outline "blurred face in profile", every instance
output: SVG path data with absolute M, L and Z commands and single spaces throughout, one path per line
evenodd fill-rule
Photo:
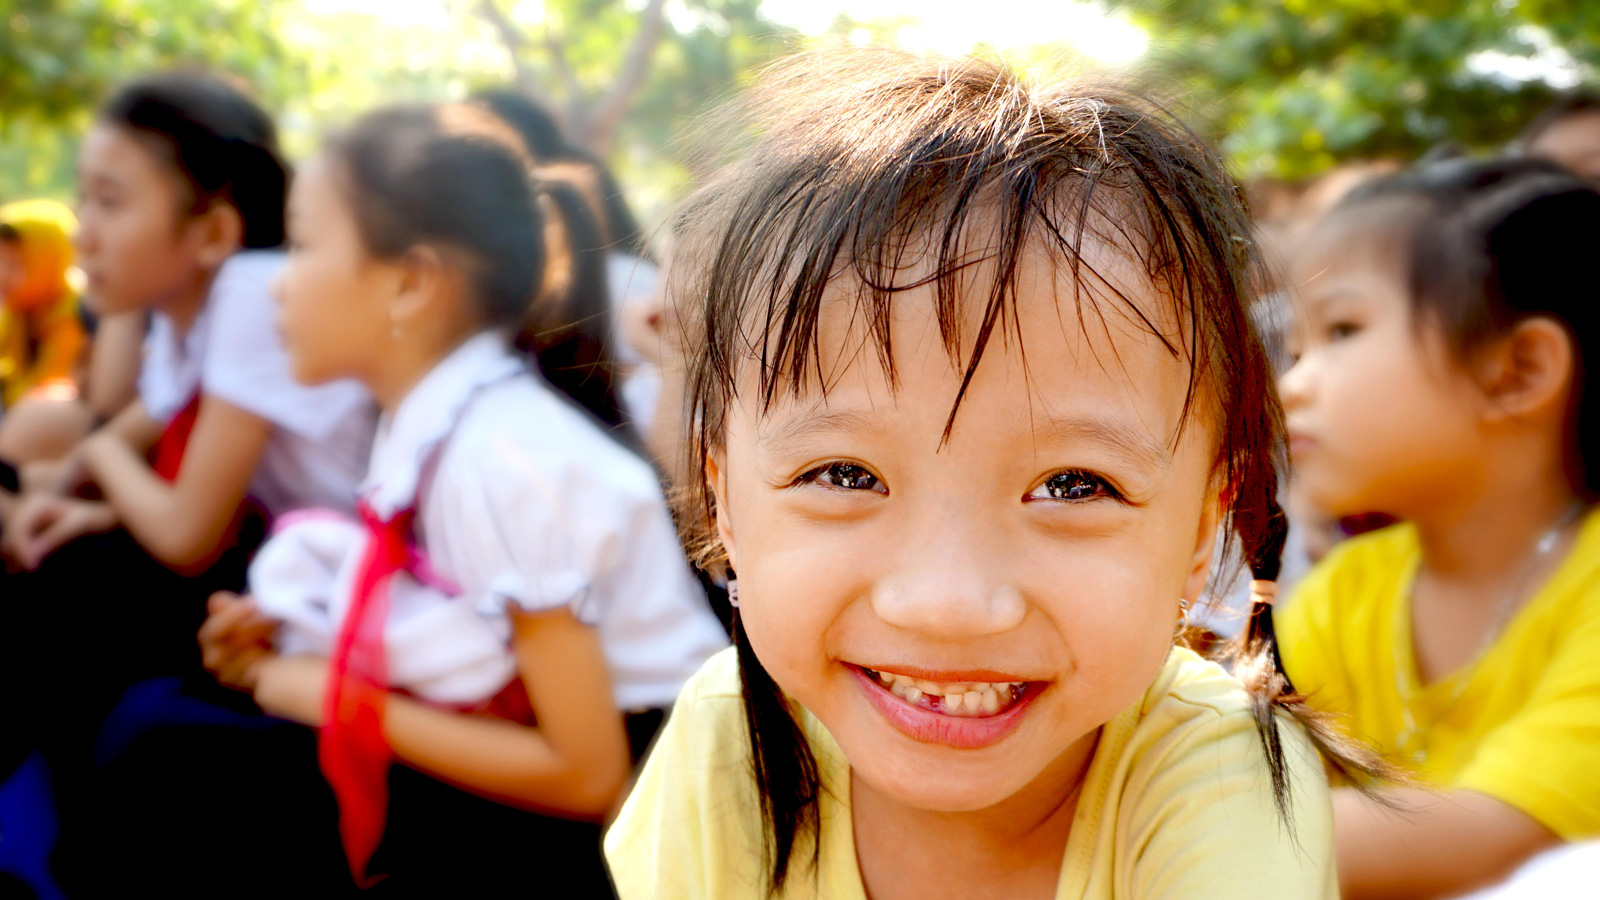
M 278 303 L 277 321 L 289 354 L 292 374 L 301 382 L 315 384 L 343 377 L 362 378 L 370 374 L 372 361 L 384 348 L 392 327 L 387 303 L 397 276 L 393 267 L 371 256 L 362 237 L 350 198 L 348 185 L 338 162 L 322 155 L 308 162 L 296 176 L 287 205 L 288 261 L 273 283 L 273 293 Z
M 1405 209 L 1393 201 L 1376 201 L 1336 214 L 1314 229 L 1293 259 L 1288 273 L 1295 319 L 1288 344 L 1295 363 L 1281 378 L 1280 391 L 1286 411 L 1294 485 L 1309 502 L 1336 518 L 1375 512 L 1403 517 L 1471 477 L 1482 450 L 1477 411 L 1483 392 L 1453 361 L 1443 328 L 1413 316 L 1403 257 Z
M 78 161 L 77 260 L 100 312 L 110 314 L 140 309 L 159 309 L 172 300 L 190 295 L 205 285 L 212 271 L 201 260 L 209 251 L 200 221 L 186 211 L 193 205 L 189 185 L 162 154 L 157 140 L 113 124 L 101 123 L 90 130 L 83 143 Z
M 1554 161 L 1600 187 L 1600 110 L 1585 110 L 1562 118 L 1547 128 L 1528 144 L 1527 151 L 1529 155 Z

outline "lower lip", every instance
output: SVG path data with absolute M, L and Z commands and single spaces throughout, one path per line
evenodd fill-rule
M 1312 439 L 1304 436 L 1291 436 L 1288 441 L 1288 449 L 1291 455 L 1308 450 L 1315 446 L 1316 442 Z
M 1030 682 L 1021 698 L 1004 711 L 993 716 L 975 717 L 948 716 L 912 705 L 898 697 L 862 669 L 852 665 L 847 665 L 867 699 L 896 729 L 919 742 L 942 745 L 957 749 L 980 749 L 997 743 L 1017 729 L 1026 710 L 1042 689 Z

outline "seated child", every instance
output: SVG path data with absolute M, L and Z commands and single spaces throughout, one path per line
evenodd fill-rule
M 543 220 L 526 158 L 504 125 L 476 108 L 419 106 L 386 109 L 365 116 L 302 170 L 290 203 L 291 256 L 278 286 L 283 330 L 297 376 L 310 384 L 350 376 L 369 386 L 383 410 L 370 468 L 359 490 L 361 521 L 309 514 L 286 521 L 252 566 L 250 598 L 218 597 L 201 636 L 208 664 L 224 682 L 249 691 L 266 712 L 320 729 L 319 763 L 340 806 L 339 833 L 358 884 L 381 871 L 388 890 L 484 896 L 534 871 L 559 880 L 562 897 L 609 896 L 597 828 L 685 680 L 726 641 L 691 575 L 652 470 L 535 374 L 508 345 L 544 275 Z M 335 834 L 333 821 L 308 816 L 287 827 L 308 840 Z M 254 870 L 274 855 L 246 842 L 227 858 Z M 294 765 L 294 758 L 264 758 L 260 767 Z M 390 760 L 416 771 L 390 779 Z
M 1299 301 L 1291 345 L 1298 359 L 1281 381 L 1297 490 L 1334 516 L 1382 513 L 1405 522 L 1341 543 L 1297 588 L 1281 622 L 1282 654 L 1293 681 L 1317 708 L 1346 716 L 1355 731 L 1422 781 L 1423 787 L 1385 789 L 1375 799 L 1341 787 L 1333 797 L 1338 860 L 1346 897 L 1445 897 L 1501 878 L 1530 856 L 1559 842 L 1600 838 L 1600 519 L 1590 513 L 1600 469 L 1593 461 L 1600 369 L 1591 363 L 1600 333 L 1589 260 L 1600 237 L 1600 191 L 1546 161 L 1496 160 L 1429 165 L 1362 188 L 1335 208 L 1313 233 L 1291 272 Z
M 1258 602 L 1238 680 L 1174 642 L 1207 580 L 1220 523 L 1231 523 L 1267 600 L 1282 544 L 1274 452 L 1281 422 L 1265 354 L 1245 312 L 1255 284 L 1248 221 L 1219 162 L 1192 134 L 1145 104 L 1101 89 L 1036 87 L 990 63 L 861 52 L 800 57 L 773 71 L 756 95 L 755 144 L 693 196 L 678 219 L 668 292 L 684 324 L 696 476 L 680 515 L 697 534 L 701 562 L 736 574 L 735 649 L 714 657 L 686 688 L 607 840 L 607 858 L 623 898 L 1101 898 L 1336 897 L 1327 785 L 1287 684 L 1274 671 L 1268 606 Z

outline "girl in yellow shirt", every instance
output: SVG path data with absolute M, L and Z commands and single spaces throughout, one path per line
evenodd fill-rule
M 772 71 L 755 98 L 757 144 L 697 193 L 679 219 L 668 294 L 686 331 L 692 455 L 699 463 L 680 512 L 702 564 L 736 574 L 735 648 L 713 658 L 685 690 L 607 840 L 607 857 L 623 898 L 1294 898 L 1334 898 L 1327 788 L 1305 729 L 1280 711 L 1293 705 L 1274 666 L 1267 605 L 1257 608 L 1241 683 L 1173 642 L 1207 578 L 1218 531 L 1235 533 L 1259 578 L 1274 578 L 1281 544 L 1274 453 L 1281 423 L 1262 347 L 1244 312 L 1255 274 L 1248 222 L 1217 159 L 1180 125 L 1134 100 L 1085 87 L 1037 88 L 988 63 L 863 52 L 801 57 Z
M 1600 371 L 1593 361 L 1600 333 L 1591 260 L 1600 239 L 1600 191 L 1551 164 L 1524 159 L 1428 166 L 1364 188 L 1330 213 L 1309 238 L 1290 274 L 1300 299 L 1293 343 L 1299 359 L 1281 381 L 1297 484 L 1315 504 L 1336 516 L 1378 512 L 1406 522 L 1340 546 L 1299 587 L 1282 621 L 1282 652 L 1292 679 L 1317 707 L 1346 716 L 1357 731 L 1433 788 L 1391 789 L 1378 799 L 1339 789 L 1334 798 L 1339 864 L 1346 897 L 1450 897 L 1503 876 L 1532 854 L 1559 841 L 1600 837 L 1600 521 L 1588 513 L 1600 480 L 1594 458 Z

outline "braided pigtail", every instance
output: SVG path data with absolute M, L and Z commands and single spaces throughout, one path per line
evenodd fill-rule
M 1235 522 L 1252 575 L 1250 616 L 1236 651 L 1234 672 L 1250 696 L 1254 723 L 1266 754 L 1275 804 L 1284 822 L 1290 822 L 1288 777 L 1282 740 L 1276 723 L 1279 712 L 1288 713 L 1304 727 L 1328 769 L 1368 793 L 1383 783 L 1403 783 L 1407 779 L 1370 747 L 1349 735 L 1335 716 L 1308 705 L 1289 680 L 1277 642 L 1273 618 L 1282 554 L 1288 532 L 1288 521 L 1274 494 L 1264 488 L 1256 499 L 1254 516 L 1238 511 Z

